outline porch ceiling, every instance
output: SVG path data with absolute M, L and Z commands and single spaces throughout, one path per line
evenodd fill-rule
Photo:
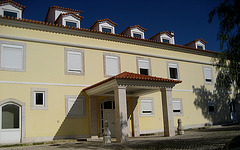
M 138 74 L 126 72 L 121 73 L 121 74 L 114 76 L 102 81 L 92 85 L 82 90 L 85 91 L 88 95 L 105 96 L 110 96 L 114 95 L 114 89 L 119 86 L 126 86 L 127 97 L 128 96 L 139 96 L 156 92 L 160 90 L 160 88 L 170 88 L 174 87 L 176 83 L 180 83 L 183 81 L 162 78 L 145 75 Z

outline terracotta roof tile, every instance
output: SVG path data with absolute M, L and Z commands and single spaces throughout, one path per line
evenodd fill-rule
M 78 10 L 67 8 L 62 7 L 58 6 L 51 6 L 48 8 L 55 8 L 64 10 L 72 12 L 82 13 L 84 11 Z
M 198 41 L 200 41 L 205 44 L 207 43 L 207 42 L 200 38 L 201 39 L 197 39 L 190 42 L 184 45 L 185 46 L 190 45 L 188 44 L 194 43 Z
M 93 84 L 93 85 L 83 89 L 83 91 L 85 91 L 100 85 L 105 83 L 114 79 L 124 79 L 131 80 L 146 81 L 150 81 L 165 82 L 180 83 L 183 81 L 177 80 L 168 79 L 157 77 L 151 76 L 139 74 L 127 72 L 123 72 L 123 73 L 117 75 L 109 78 L 100 82 L 99 82 L 95 84 Z
M 5 1 L 0 1 L 0 5 L 8 3 L 10 3 L 18 7 L 19 7 L 23 12 L 26 7 L 19 4 L 11 0 L 7 0 Z
M 0 15 L 0 18 L 3 19 L 9 19 L 17 21 L 28 22 L 30 23 L 41 24 L 49 26 L 53 26 L 61 28 L 67 28 L 75 30 L 90 32 L 98 33 L 99 34 L 103 34 L 107 35 L 120 37 L 132 39 L 143 41 L 155 43 L 158 43 L 164 45 L 170 45 L 176 47 L 190 49 L 195 51 L 199 51 L 204 52 L 215 54 L 219 54 L 219 52 L 211 51 L 207 50 L 203 50 L 190 47 L 186 46 L 178 45 L 174 44 L 162 43 L 162 42 L 150 39 L 142 39 L 121 34 L 115 34 L 103 32 L 98 31 L 89 29 L 82 28 L 78 29 L 80 28 L 67 27 L 59 24 L 53 24 L 51 23 L 38 21 L 25 19 L 19 19 L 7 17 L 4 16 L 4 17 Z
M 114 25 L 115 26 L 119 25 L 118 24 L 114 22 L 107 18 L 106 19 L 98 20 L 88 29 L 92 29 L 93 27 L 94 26 L 98 23 L 100 22 L 107 21 Z

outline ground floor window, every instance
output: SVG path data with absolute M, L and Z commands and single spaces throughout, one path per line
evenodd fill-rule
M 153 98 L 142 97 L 141 99 L 140 97 L 140 115 L 143 116 L 153 116 L 154 114 L 154 107 Z
M 86 100 L 85 96 L 79 95 L 81 96 L 67 95 L 69 96 L 65 96 L 66 110 L 66 116 L 69 118 L 77 118 L 86 117 Z
M 174 98 L 172 99 L 173 107 L 173 114 L 176 115 L 183 115 L 182 100 L 183 99 L 178 98 Z
M 31 109 L 35 109 L 42 110 L 40 109 L 44 110 L 48 109 L 48 90 L 45 88 L 31 88 Z

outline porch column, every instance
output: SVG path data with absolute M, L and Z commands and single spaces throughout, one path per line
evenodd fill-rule
M 163 118 L 164 122 L 164 136 L 175 136 L 174 119 L 173 113 L 172 96 L 172 89 L 170 88 L 163 88 L 161 89 L 162 101 Z
M 139 123 L 139 116 L 138 109 L 139 105 L 138 100 L 139 97 L 131 97 L 132 101 L 132 106 L 133 114 L 132 119 L 133 127 L 134 137 L 138 137 L 140 136 Z
M 90 132 L 91 138 L 95 139 L 98 138 L 98 133 L 97 118 L 97 97 L 95 96 L 90 96 L 89 99 L 90 104 L 89 102 L 90 120 Z
M 117 86 L 114 90 L 115 103 L 115 107 L 116 131 L 116 138 L 117 142 L 125 143 L 128 142 L 128 128 L 129 128 L 127 120 L 127 109 L 126 92 L 126 86 Z

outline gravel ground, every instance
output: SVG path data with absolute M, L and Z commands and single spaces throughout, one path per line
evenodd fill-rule
M 160 149 L 167 150 L 209 150 L 215 149 L 216 150 L 229 149 L 240 150 L 240 125 L 233 125 L 231 126 L 222 126 L 214 127 L 203 129 L 198 129 L 186 131 L 184 135 L 172 137 L 163 137 L 163 135 L 143 136 L 136 138 L 130 138 L 129 143 L 125 144 L 116 143 L 108 144 L 104 144 L 100 141 L 59 141 L 53 144 L 36 145 L 28 146 L 11 147 L 5 148 L 0 148 L 0 150 L 11 150 L 9 149 L 16 150 L 53 150 L 66 149 L 70 150 L 97 149 L 101 150 L 106 149 L 122 150 L 123 149 L 130 149 L 134 150 L 138 149 L 149 149 L 156 150 Z

